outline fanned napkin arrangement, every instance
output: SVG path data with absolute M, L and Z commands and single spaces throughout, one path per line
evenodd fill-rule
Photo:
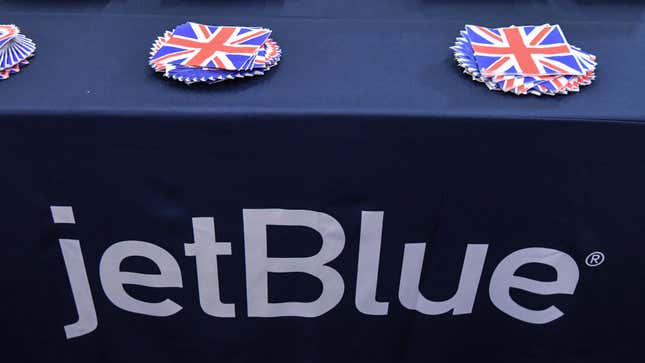
M 476 81 L 484 83 L 490 90 L 509 92 L 519 95 L 553 95 L 579 91 L 581 86 L 589 85 L 595 79 L 596 57 L 568 43 L 559 25 L 544 24 L 537 26 L 513 26 L 501 28 L 490 28 L 474 25 L 467 25 L 451 48 L 460 67 Z
M 0 25 L 0 80 L 4 80 L 8 78 L 12 75 L 18 72 L 29 63 L 28 59 L 32 57 L 37 47 L 32 40 L 20 33 L 20 29 L 14 25 Z
M 173 31 L 167 31 L 155 41 L 151 49 L 149 60 L 149 65 L 157 72 L 163 73 L 167 77 L 189 84 L 201 82 L 211 84 L 233 79 L 262 75 L 273 67 L 278 64 L 282 53 L 281 49 L 275 41 L 270 38 L 271 30 L 257 27 L 227 26 L 213 26 L 190 22 L 177 26 Z

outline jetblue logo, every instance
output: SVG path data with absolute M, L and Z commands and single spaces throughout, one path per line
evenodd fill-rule
M 344 230 L 338 221 L 328 214 L 308 210 L 261 209 L 243 209 L 243 221 L 247 300 L 246 304 L 248 317 L 298 317 L 315 318 L 328 312 L 340 302 L 345 292 L 344 277 L 328 264 L 342 254 L 346 240 Z M 488 285 L 488 294 L 493 305 L 509 316 L 527 323 L 544 324 L 562 317 L 564 313 L 555 305 L 541 310 L 534 310 L 521 305 L 510 296 L 510 289 L 514 288 L 541 295 L 573 294 L 579 281 L 579 267 L 570 255 L 564 252 L 550 248 L 530 247 L 513 252 L 497 263 Z M 183 307 L 170 299 L 152 303 L 139 300 L 128 294 L 123 286 L 127 284 L 157 288 L 168 287 L 182 288 L 182 272 L 175 257 L 158 245 L 146 241 L 128 240 L 113 243 L 103 254 L 98 265 L 101 284 L 106 296 L 115 306 L 132 313 L 161 317 L 170 316 L 179 312 Z M 423 296 L 419 289 L 424 258 L 428 248 L 426 243 L 406 243 L 404 249 L 398 296 L 401 306 L 428 315 L 451 314 L 458 315 L 471 314 L 486 259 L 489 244 L 467 244 L 456 293 L 449 299 L 442 301 L 432 301 Z M 216 240 L 214 219 L 209 217 L 192 218 L 194 242 L 184 244 L 184 255 L 195 259 L 197 274 L 199 302 L 205 314 L 220 318 L 235 318 L 235 304 L 223 302 L 220 297 L 218 258 L 232 254 L 231 243 Z M 388 315 L 389 302 L 375 300 L 377 287 L 384 211 L 362 211 L 361 220 L 355 303 L 358 312 L 369 315 Z M 80 241 L 60 238 L 59 242 L 78 315 L 77 321 L 64 327 L 67 339 L 85 335 L 97 329 L 98 321 Z M 321 249 L 314 256 L 289 258 L 267 257 L 267 226 L 293 226 L 310 228 L 320 234 L 322 241 Z M 269 302 L 268 273 L 307 273 L 318 279 L 323 286 L 321 295 L 313 302 Z M 554 281 L 540 281 L 516 275 L 516 270 L 527 264 L 543 264 L 552 267 L 557 273 Z M 143 257 L 155 263 L 159 270 L 159 274 L 146 274 L 120 270 L 121 262 L 131 256 Z M 68 206 L 51 206 L 53 223 L 76 224 L 73 208 Z

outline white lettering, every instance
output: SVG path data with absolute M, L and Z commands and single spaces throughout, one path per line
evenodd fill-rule
M 419 286 L 425 251 L 425 243 L 413 243 L 405 245 L 399 292 L 400 301 L 404 307 L 429 315 L 437 315 L 452 311 L 453 315 L 467 314 L 471 313 L 479 284 L 486 256 L 488 245 L 484 244 L 468 244 L 462 268 L 457 292 L 448 300 L 437 302 L 426 299 L 419 290 Z
M 89 333 L 95 330 L 98 326 L 98 322 L 91 291 L 79 240 L 60 239 L 59 242 L 67 271 L 78 315 L 78 322 L 64 326 L 67 339 L 78 337 Z
M 174 257 L 164 249 L 156 245 L 142 241 L 123 241 L 114 244 L 106 250 L 101 259 L 99 269 L 101 282 L 106 295 L 113 304 L 122 309 L 130 312 L 153 316 L 171 316 L 183 308 L 169 299 L 154 303 L 146 302 L 131 297 L 124 289 L 123 284 L 131 284 L 150 287 L 182 287 L 181 271 Z M 161 274 L 146 274 L 120 271 L 120 265 L 124 259 L 133 256 L 138 256 L 148 258 L 158 266 Z
M 219 317 L 235 317 L 235 308 L 234 304 L 227 304 L 222 302 L 220 298 L 220 289 L 217 257 L 220 255 L 231 255 L 231 244 L 227 242 L 216 242 L 214 221 L 213 218 L 193 218 L 193 231 L 195 242 L 194 244 L 185 244 L 185 252 L 186 256 L 195 256 L 196 260 L 198 285 L 200 304 L 204 312 L 212 316 Z
M 502 260 L 496 268 L 492 275 L 489 290 L 490 299 L 497 308 L 510 316 L 522 321 L 535 324 L 544 324 L 555 320 L 561 317 L 564 313 L 553 305 L 543 310 L 534 310 L 526 308 L 516 303 L 510 296 L 510 289 L 515 288 L 542 295 L 563 294 L 573 294 L 577 285 L 579 277 L 579 270 L 577 264 L 568 254 L 554 249 L 542 248 L 527 248 L 512 253 Z M 529 263 L 538 263 L 552 266 L 557 272 L 556 280 L 548 282 L 539 281 L 515 275 L 516 271 L 522 266 Z
M 270 317 L 287 316 L 316 317 L 324 314 L 338 304 L 342 298 L 344 291 L 344 283 L 342 277 L 337 271 L 326 264 L 338 257 L 344 248 L 345 238 L 344 232 L 339 222 L 327 214 L 306 210 L 259 209 L 244 209 L 243 214 L 244 226 L 248 316 L 253 317 Z M 322 236 L 322 247 L 316 255 L 296 258 L 269 258 L 267 254 L 267 229 L 268 225 L 293 226 L 304 226 L 315 230 Z M 312 302 L 294 302 L 268 303 L 268 272 L 280 273 L 301 272 L 317 277 L 323 285 L 323 290 L 320 297 Z
M 364 314 L 373 315 L 387 315 L 388 311 L 388 302 L 376 302 L 376 298 L 381 242 L 382 244 L 383 212 L 362 212 L 361 221 L 361 225 L 357 279 L 355 302 L 357 309 Z
M 78 337 L 89 333 L 95 330 L 98 326 L 98 321 L 81 248 L 79 240 L 69 239 L 59 239 L 59 243 L 66 268 L 78 316 L 78 320 L 75 323 L 64 326 L 65 333 L 67 339 Z M 76 223 L 72 206 L 49 206 L 54 224 L 74 224 Z

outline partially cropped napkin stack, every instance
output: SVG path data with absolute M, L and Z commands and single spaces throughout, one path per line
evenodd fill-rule
M 539 26 L 513 26 L 501 28 L 490 28 L 468 24 L 451 48 L 460 67 L 476 81 L 484 83 L 489 89 L 523 95 L 529 94 L 540 95 L 566 94 L 579 91 L 581 86 L 589 85 L 595 79 L 596 57 L 568 43 L 559 25 L 544 24 Z
M 12 75 L 18 72 L 29 63 L 28 59 L 32 57 L 37 47 L 32 40 L 20 33 L 20 29 L 14 25 L 0 25 L 0 80 L 4 80 L 8 78 Z
M 154 70 L 161 73 L 165 76 L 188 84 L 201 82 L 206 83 L 217 83 L 227 80 L 262 75 L 279 63 L 282 52 L 277 43 L 270 38 L 271 30 L 257 27 L 227 26 L 212 26 L 192 22 L 188 22 L 179 26 L 172 31 L 167 31 L 155 41 L 151 49 L 149 63 Z

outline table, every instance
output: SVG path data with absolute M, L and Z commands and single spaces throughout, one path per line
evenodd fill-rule
M 0 0 L 0 23 L 15 23 L 38 44 L 37 56 L 25 70 L 0 85 L 0 162 L 4 169 L 2 227 L 5 243 L 2 269 L 4 329 L 0 336 L 7 361 L 131 362 L 224 361 L 352 362 L 483 361 L 508 362 L 597 362 L 638 360 L 643 333 L 645 196 L 645 106 L 640 90 L 645 78 L 638 70 L 645 53 L 644 5 L 628 1 L 373 1 L 369 2 L 275 0 L 232 2 L 162 0 L 69 2 Z M 494 26 L 546 22 L 561 24 L 570 42 L 599 56 L 598 79 L 579 94 L 562 97 L 519 97 L 491 92 L 459 73 L 448 48 L 466 22 Z M 157 34 L 189 19 L 206 23 L 269 26 L 285 52 L 281 64 L 263 77 L 211 86 L 186 86 L 155 75 L 146 64 L 147 51 Z

